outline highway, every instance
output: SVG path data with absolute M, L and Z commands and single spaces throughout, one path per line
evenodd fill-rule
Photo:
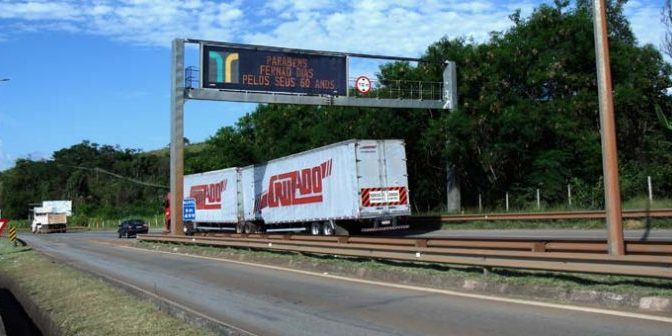
M 115 278 L 160 295 L 213 318 L 258 335 L 516 335 L 667 335 L 672 327 L 670 323 L 505 302 L 501 302 L 381 286 L 213 260 L 139 250 L 110 244 L 104 241 L 117 239 L 115 232 L 85 232 L 78 233 L 39 235 L 24 234 L 20 237 L 33 247 L 67 263 Z

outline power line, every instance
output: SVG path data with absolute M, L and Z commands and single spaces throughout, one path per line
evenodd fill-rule
M 56 164 L 58 165 L 82 170 L 91 171 L 102 173 L 112 176 L 116 178 L 128 181 L 133 183 L 151 187 L 166 189 L 170 189 L 169 186 L 156 184 L 142 181 L 128 177 L 123 176 L 106 170 L 101 168 L 96 167 L 94 168 L 79 166 L 66 165 L 62 164 Z

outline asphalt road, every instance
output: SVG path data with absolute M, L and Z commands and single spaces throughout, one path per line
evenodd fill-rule
M 622 317 L 469 298 L 386 287 L 223 262 L 136 250 L 103 243 L 91 239 L 117 239 L 114 232 L 100 233 L 77 233 L 21 236 L 33 247 L 72 264 L 99 272 L 161 295 L 211 317 L 259 335 L 542 335 L 546 336 L 557 335 L 669 335 L 672 325 L 668 323 Z

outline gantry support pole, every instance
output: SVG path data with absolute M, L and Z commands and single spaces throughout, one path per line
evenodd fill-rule
M 184 48 L 185 41 L 181 39 L 173 39 L 172 46 L 171 77 L 172 81 L 171 90 L 171 110 L 170 163 L 170 189 L 171 235 L 184 235 L 183 226 L 183 186 L 184 140 Z
M 605 196 L 605 205 L 608 233 L 608 249 L 610 255 L 624 255 L 624 249 L 621 202 L 620 194 L 615 125 L 612 85 L 609 56 L 606 9 L 604 0 L 593 0 L 593 7 L 594 29 L 596 54 L 600 122 Z

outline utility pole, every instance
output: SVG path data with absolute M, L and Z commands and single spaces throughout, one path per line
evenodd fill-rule
M 608 249 L 610 255 L 624 255 L 625 251 L 623 238 L 622 215 L 619 181 L 614 111 L 608 42 L 606 7 L 605 0 L 593 0 L 593 13 L 596 56 L 600 123 L 605 196 L 605 205 L 608 233 Z

